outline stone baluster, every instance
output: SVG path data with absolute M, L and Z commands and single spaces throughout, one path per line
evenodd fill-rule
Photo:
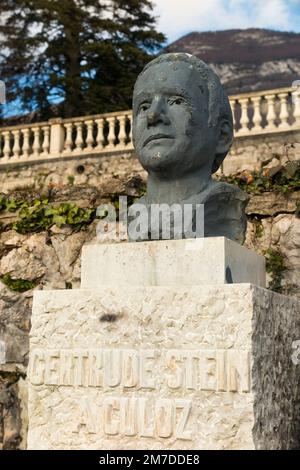
M 22 149 L 23 153 L 23 156 L 27 158 L 28 157 L 29 157 L 30 148 L 29 139 L 30 133 L 30 129 L 28 128 L 26 128 L 22 130 L 24 140 L 23 141 L 23 145 Z
M 65 123 L 64 126 L 66 130 L 66 137 L 64 145 L 64 152 L 71 153 L 72 151 L 73 144 L 72 135 L 73 127 L 73 123 Z
M 85 123 L 87 127 L 87 134 L 86 143 L 87 145 L 86 150 L 88 151 L 93 149 L 94 140 L 93 135 L 93 128 L 94 122 L 93 120 L 89 120 L 85 122 Z
M 129 142 L 132 146 L 132 140 L 133 142 L 132 136 L 132 132 L 133 124 L 132 126 L 133 118 L 132 114 L 131 113 L 128 117 L 130 125 L 129 128 L 130 129 L 129 132 Z
M 235 130 L 236 126 L 235 110 L 235 100 L 230 100 L 229 103 L 230 101 L 230 106 L 232 111 L 233 123 L 233 127 Z
M 275 123 L 276 116 L 275 109 L 275 94 L 270 94 L 272 95 L 266 95 L 265 97 L 267 101 L 267 109 L 268 109 L 266 118 L 267 120 L 267 124 L 266 129 L 270 130 L 276 128 Z
M 248 123 L 249 123 L 248 112 L 248 105 L 249 99 L 247 98 L 238 99 L 241 106 L 241 114 L 240 123 L 241 127 L 238 132 L 241 133 L 245 133 L 249 132 Z
M 300 85 L 298 84 L 296 89 L 292 94 L 294 106 L 294 111 L 295 125 L 300 126 Z
M 10 141 L 10 135 L 11 137 L 10 131 L 5 131 L 2 133 L 4 140 L 3 156 L 3 160 L 1 161 L 8 161 L 11 152 Z
M 125 115 L 121 115 L 118 119 L 119 121 L 119 125 L 120 127 L 118 139 L 119 139 L 119 145 L 123 147 L 125 147 L 127 137 L 125 128 L 126 124 L 126 117 Z
M 107 148 L 113 148 L 116 146 L 114 145 L 115 139 L 115 124 L 116 118 L 114 117 L 108 117 L 110 118 L 106 118 L 106 120 L 108 123 L 109 127 L 109 131 L 107 139 L 108 139 L 108 143 Z
M 32 130 L 34 137 L 32 149 L 33 149 L 33 156 L 34 158 L 38 158 L 40 151 L 40 128 L 38 127 L 33 127 Z
M 279 125 L 279 128 L 285 128 L 289 127 L 288 118 L 289 118 L 288 105 L 287 101 L 288 95 L 288 93 L 279 93 L 278 96 L 280 100 L 280 114 L 279 116 L 281 121 Z
M 0 130 L 0 157 L 1 157 L 0 162 L 3 162 L 4 155 L 3 154 L 4 139 L 3 132 L 5 131 L 1 131 L 1 127 Z
M 79 121 L 75 123 L 76 131 L 76 137 L 75 144 L 76 146 L 75 150 L 76 152 L 80 152 L 82 151 L 83 143 L 82 129 L 83 123 Z
M 50 132 L 50 152 L 51 156 L 59 156 L 63 150 L 64 146 L 64 138 L 65 140 L 64 127 L 61 118 L 54 118 L 49 121 L 51 125 Z
M 50 143 L 50 130 L 49 126 L 44 126 L 43 128 L 42 126 L 43 136 L 43 141 L 42 146 L 44 156 L 45 155 L 49 155 Z
M 98 150 L 102 150 L 104 145 L 104 136 L 103 132 L 104 124 L 104 119 L 102 118 L 100 119 L 96 119 L 95 122 L 97 127 L 97 131 L 96 142 L 97 143 L 96 148 Z
M 20 130 L 18 129 L 12 131 L 13 137 L 14 142 L 12 151 L 13 153 L 13 158 L 14 156 L 17 160 L 19 158 L 21 150 L 20 143 Z
M 261 105 L 261 96 L 254 96 L 256 97 L 252 97 L 251 100 L 253 104 L 254 112 L 253 117 L 253 121 L 254 127 L 253 125 L 252 131 L 256 132 L 262 130 L 261 120 L 262 120 L 260 105 Z

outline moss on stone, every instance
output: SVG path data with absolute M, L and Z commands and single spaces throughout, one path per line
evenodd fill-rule
M 73 186 L 75 181 L 75 176 L 71 175 L 68 175 L 67 180 L 68 180 L 68 184 L 71 186 Z
M 17 292 L 21 293 L 29 290 L 34 288 L 37 284 L 36 282 L 22 279 L 12 279 L 10 275 L 11 274 L 5 274 L 0 278 L 3 284 L 11 290 L 15 292 Z
M 282 279 L 283 273 L 286 269 L 284 258 L 281 252 L 272 248 L 270 248 L 265 251 L 266 263 L 266 270 L 271 276 L 271 281 L 269 285 L 270 289 L 276 292 L 282 292 Z
M 263 226 L 262 221 L 259 217 L 255 216 L 253 217 L 249 217 L 249 219 L 252 223 L 254 227 L 255 232 L 255 236 L 256 238 L 260 238 L 262 237 L 264 233 L 264 229 Z

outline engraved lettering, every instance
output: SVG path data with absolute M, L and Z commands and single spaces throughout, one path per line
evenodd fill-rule
M 138 352 L 133 350 L 125 350 L 122 355 L 123 365 L 122 369 L 123 375 L 122 374 L 123 383 L 124 387 L 132 388 L 138 386 L 139 376 L 139 363 Z
M 216 360 L 217 368 L 217 390 L 220 391 L 226 391 L 227 389 L 227 371 L 226 367 L 227 365 L 226 358 L 227 358 L 226 353 L 224 350 L 217 350 L 216 352 L 216 356 L 217 362 Z
M 195 351 L 184 351 L 184 354 L 186 358 L 185 377 L 186 384 L 186 388 L 192 390 L 196 390 L 197 388 L 197 375 L 198 357 L 195 356 Z
M 88 363 L 88 386 L 95 387 L 102 387 L 103 385 L 103 370 L 102 351 L 100 350 L 90 350 L 89 352 Z
M 175 432 L 175 434 L 176 438 L 186 440 L 191 440 L 192 438 L 192 431 L 186 429 L 187 424 L 190 414 L 192 407 L 192 402 L 191 400 L 181 399 L 177 399 L 176 401 L 175 399 L 176 407 L 177 408 L 182 409 L 179 420 L 177 428 Z
M 156 423 L 156 432 L 159 437 L 167 438 L 172 436 L 174 429 L 175 419 L 174 412 L 174 408 L 172 405 L 172 401 L 167 399 L 159 399 L 156 403 L 155 411 Z
M 235 351 L 228 351 L 228 391 L 235 391 L 250 392 L 250 366 L 249 362 L 250 360 L 248 351 L 240 351 L 238 355 Z
M 133 436 L 137 434 L 137 428 L 136 430 L 137 420 L 137 410 L 138 400 L 135 398 L 130 399 L 128 398 L 120 398 L 120 434 L 127 436 Z
M 119 415 L 117 420 L 116 417 L 116 411 L 120 412 L 120 404 L 119 399 L 112 397 L 106 398 L 103 402 L 103 425 L 104 433 L 110 435 L 115 435 L 119 433 Z
M 81 428 L 81 427 L 85 428 L 86 432 L 90 434 L 94 434 L 97 433 L 96 417 L 96 413 L 95 412 L 92 408 L 92 406 L 90 402 L 87 398 L 85 398 L 80 400 L 80 410 L 78 424 L 73 431 L 74 432 L 78 433 Z
M 105 380 L 105 385 L 109 387 L 117 387 L 121 382 L 121 359 L 120 361 L 121 351 L 119 350 L 104 350 L 104 356 L 105 372 L 104 376 Z
M 135 436 L 151 438 L 169 438 L 173 436 L 177 439 L 186 440 L 192 440 L 192 430 L 188 428 L 188 422 L 192 405 L 191 400 L 179 399 L 165 399 L 153 400 L 139 397 L 131 398 L 108 397 L 104 399 L 102 407 L 97 406 L 94 402 L 86 398 L 79 400 L 79 407 L 78 422 L 72 432 L 77 433 L 82 431 L 89 434 L 94 434 L 99 432 L 113 436 L 117 435 L 130 437 Z
M 155 389 L 155 378 L 151 376 L 153 368 L 153 366 L 152 362 L 155 358 L 155 350 L 150 349 L 152 350 L 141 350 L 140 353 L 140 387 L 143 388 L 151 389 Z
M 155 350 L 115 349 L 103 349 L 99 348 L 86 350 L 82 349 L 42 350 L 38 349 L 31 351 L 29 370 L 31 383 L 35 385 L 47 385 L 95 387 L 105 390 L 116 388 L 138 389 L 159 390 L 164 385 L 170 390 L 196 390 L 250 392 L 250 363 L 248 351 L 218 349 L 214 350 L 178 350 L 174 349 L 163 352 Z
M 200 384 L 201 390 L 211 390 L 216 391 L 216 351 L 206 351 L 202 350 L 200 353 Z
M 76 362 L 77 362 L 75 370 L 75 385 L 84 386 L 86 383 L 85 364 L 85 360 L 88 356 L 88 352 L 85 350 L 76 349 L 74 352 L 74 358 L 78 359 L 77 360 Z
M 74 373 L 73 370 L 73 356 L 72 351 L 64 350 L 62 350 L 60 354 L 60 359 L 59 380 L 59 384 L 67 386 L 71 386 L 73 383 L 73 379 L 72 374 Z
M 30 380 L 33 385 L 42 385 L 44 382 L 44 352 L 40 350 L 34 350 L 31 355 L 30 368 Z
M 171 373 L 167 377 L 167 386 L 172 389 L 177 389 L 183 387 L 183 370 L 182 366 L 181 353 L 176 350 L 167 351 L 166 357 L 167 367 Z
M 148 400 L 145 398 L 139 398 L 139 411 L 138 415 L 139 425 L 139 432 L 140 436 L 145 437 L 154 437 L 154 425 L 153 412 L 152 414 L 150 408 L 148 405 Z
M 45 351 L 45 371 L 44 380 L 45 384 L 50 385 L 58 385 L 59 383 L 58 363 L 58 359 L 60 356 L 60 352 L 57 350 L 52 350 L 50 351 Z

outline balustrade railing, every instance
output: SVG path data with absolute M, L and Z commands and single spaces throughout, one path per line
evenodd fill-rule
M 230 102 L 234 117 L 235 137 L 278 132 L 291 130 L 300 128 L 300 87 L 291 88 L 286 88 L 242 94 L 230 96 Z
M 47 122 L 0 128 L 0 165 L 48 160 L 53 158 L 91 155 L 106 152 L 128 151 L 132 150 L 132 111 L 128 111 L 68 119 L 52 119 Z M 235 137 L 252 136 L 262 134 L 300 130 L 300 86 L 273 90 L 254 92 L 230 96 L 230 103 L 232 108 L 234 119 Z

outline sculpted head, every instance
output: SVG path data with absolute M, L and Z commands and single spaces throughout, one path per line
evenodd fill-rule
M 149 63 L 138 77 L 135 85 L 133 97 L 133 143 L 142 166 L 150 173 L 152 172 L 167 178 L 171 178 L 199 170 L 209 175 L 218 169 L 229 150 L 233 139 L 233 125 L 232 114 L 228 98 L 217 76 L 204 62 L 193 56 L 183 53 L 171 53 L 160 56 Z

